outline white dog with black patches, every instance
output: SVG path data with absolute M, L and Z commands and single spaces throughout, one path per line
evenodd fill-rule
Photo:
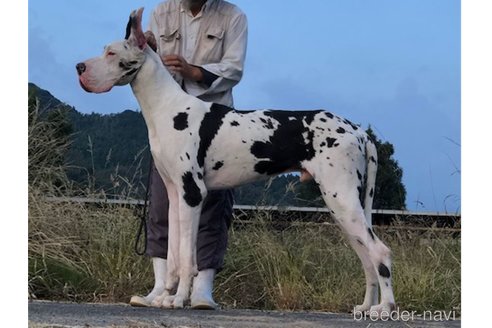
M 158 299 L 163 307 L 182 308 L 189 297 L 192 278 L 197 274 L 196 257 L 196 240 L 202 204 L 208 190 L 228 188 L 288 172 L 297 171 L 301 173 L 301 181 L 313 179 L 318 183 L 324 199 L 334 218 L 341 226 L 363 265 L 367 285 L 363 304 L 356 307 L 357 311 L 374 311 L 380 314 L 394 309 L 395 305 L 391 282 L 391 267 L 390 250 L 377 238 L 372 229 L 371 212 L 377 166 L 377 155 L 375 146 L 364 131 L 349 121 L 326 111 L 277 111 L 271 110 L 239 111 L 220 105 L 202 101 L 184 92 L 163 65 L 160 58 L 147 44 L 141 25 L 143 8 L 131 13 L 126 39 L 106 46 L 103 55 L 77 64 L 80 84 L 88 92 L 100 93 L 109 91 L 113 86 L 130 84 L 140 106 L 147 126 L 151 151 L 157 168 L 168 190 L 169 204 L 169 239 L 166 290 Z M 381 300 L 378 304 L 378 285 L 381 290 Z

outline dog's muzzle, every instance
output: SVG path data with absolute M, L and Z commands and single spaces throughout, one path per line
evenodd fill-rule
M 79 63 L 76 65 L 76 69 L 78 73 L 78 75 L 80 75 L 84 73 L 86 69 L 86 65 L 83 63 Z

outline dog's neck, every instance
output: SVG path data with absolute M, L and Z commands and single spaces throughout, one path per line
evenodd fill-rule
M 138 101 L 144 117 L 147 123 L 156 121 L 154 117 L 168 114 L 171 115 L 176 104 L 185 103 L 192 97 L 185 92 L 173 78 L 169 72 L 164 66 L 159 56 L 154 51 L 147 47 L 145 51 L 145 59 L 138 73 L 134 79 L 130 84 L 133 92 Z

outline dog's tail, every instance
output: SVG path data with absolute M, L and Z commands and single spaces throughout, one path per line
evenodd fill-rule
M 366 153 L 367 173 L 366 186 L 364 204 L 364 212 L 368 226 L 368 227 L 372 227 L 372 208 L 375 190 L 375 186 L 377 170 L 378 165 L 377 150 L 375 145 L 371 138 L 367 136 L 366 147 Z

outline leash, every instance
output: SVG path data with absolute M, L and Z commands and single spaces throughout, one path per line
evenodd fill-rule
M 147 209 L 149 198 L 149 194 L 151 178 L 153 159 L 151 153 L 150 153 L 148 178 L 143 208 L 139 216 L 140 220 L 140 224 L 137 232 L 134 246 L 134 250 L 136 254 L 141 256 L 144 255 L 147 247 Z M 143 248 L 141 251 L 139 248 L 140 241 L 142 236 L 142 232 L 143 230 L 144 240 Z

